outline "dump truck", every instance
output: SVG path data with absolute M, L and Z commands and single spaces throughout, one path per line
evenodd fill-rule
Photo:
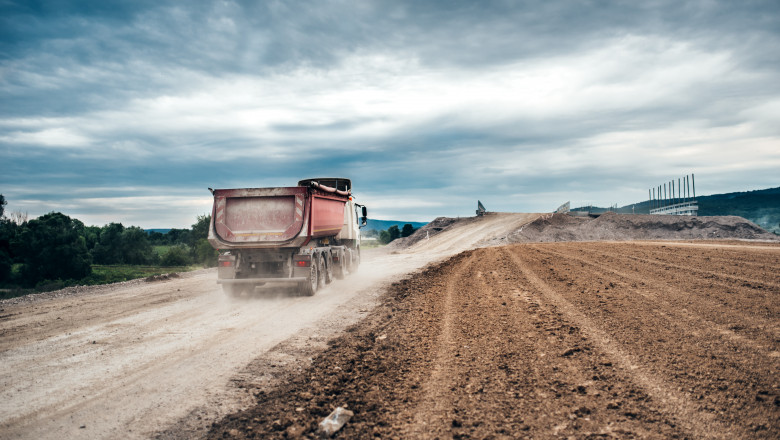
M 360 230 L 367 222 L 367 208 L 355 202 L 350 178 L 315 178 L 302 180 L 294 187 L 227 189 L 211 189 L 214 200 L 208 238 L 210 244 L 219 251 L 217 281 L 228 295 L 240 296 L 261 286 L 286 285 L 296 287 L 299 293 L 310 296 L 334 279 L 343 279 L 348 273 L 356 271 L 360 261 Z

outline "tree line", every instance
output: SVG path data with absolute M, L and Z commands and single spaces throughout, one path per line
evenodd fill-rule
M 182 266 L 194 264 L 215 265 L 217 252 L 207 241 L 210 215 L 198 216 L 191 229 L 173 229 L 165 234 L 157 232 L 148 233 L 138 226 L 126 227 L 120 223 L 111 223 L 102 227 L 85 225 L 80 221 L 59 212 L 52 212 L 28 221 L 24 215 L 13 215 L 9 219 L 5 214 L 6 199 L 0 193 L 0 284 L 33 287 L 48 280 L 83 280 L 91 275 L 93 265 L 127 265 Z M 160 254 L 153 249 L 157 245 L 163 250 Z
M 376 237 L 379 242 L 383 244 L 387 244 L 401 237 L 407 237 L 413 234 L 417 229 L 411 224 L 404 224 L 402 228 L 400 228 L 396 225 L 391 226 L 386 230 L 376 231 L 378 230 L 367 230 L 364 234 L 365 237 Z

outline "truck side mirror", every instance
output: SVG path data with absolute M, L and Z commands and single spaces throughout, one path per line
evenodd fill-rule
M 366 206 L 363 206 L 362 209 L 362 217 L 366 218 L 367 216 L 367 210 Z
M 367 208 L 364 206 L 362 206 L 362 210 L 361 227 L 366 226 L 367 224 Z

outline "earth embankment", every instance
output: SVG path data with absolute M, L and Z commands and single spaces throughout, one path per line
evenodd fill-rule
M 525 242 L 596 241 L 643 240 L 708 240 L 729 239 L 752 240 L 780 240 L 780 236 L 766 231 L 759 226 L 741 217 L 728 216 L 695 217 L 663 215 L 634 215 L 607 213 L 594 218 L 586 217 L 576 217 L 565 214 L 547 214 L 509 234 L 503 241 L 497 240 L 494 244 L 503 244 Z
M 564 214 L 537 214 L 533 221 L 518 222 L 513 226 L 507 223 L 517 214 L 492 213 L 482 217 L 455 218 L 441 217 L 429 223 L 410 236 L 393 241 L 388 247 L 392 249 L 424 249 L 425 244 L 433 238 L 436 243 L 445 236 L 454 237 L 461 231 L 479 230 L 478 225 L 487 221 L 493 224 L 503 223 L 503 230 L 486 234 L 475 242 L 475 247 L 495 246 L 516 243 L 539 242 L 594 241 L 667 240 L 724 240 L 728 239 L 745 240 L 780 241 L 780 237 L 741 217 L 733 216 L 719 216 L 697 217 L 662 215 L 632 215 L 608 213 L 593 217 Z

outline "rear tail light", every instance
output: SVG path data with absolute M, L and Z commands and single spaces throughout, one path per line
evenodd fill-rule
M 229 267 L 233 266 L 233 262 L 231 261 L 221 261 L 220 264 L 221 267 Z
M 294 258 L 294 262 L 295 266 L 300 267 L 309 267 L 311 264 L 311 255 L 307 255 L 306 254 L 302 255 L 295 255 Z

